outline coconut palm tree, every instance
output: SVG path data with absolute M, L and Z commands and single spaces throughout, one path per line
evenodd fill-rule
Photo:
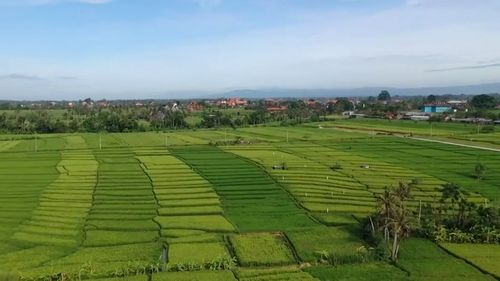
M 398 199 L 393 192 L 386 188 L 386 190 L 382 194 L 378 196 L 378 212 L 380 220 L 379 225 L 384 234 L 384 238 L 388 243 L 390 234 L 389 232 L 390 222 L 394 212 L 395 212 L 398 205 Z
M 411 185 L 401 182 L 398 189 L 393 191 L 386 189 L 384 193 L 379 196 L 378 201 L 378 206 L 380 226 L 381 230 L 383 230 L 385 239 L 388 244 L 392 244 L 391 249 L 391 258 L 393 261 L 397 260 L 399 252 L 401 241 L 405 238 L 409 236 L 412 226 L 410 213 L 406 208 L 405 202 L 411 198 Z M 391 238 L 393 242 L 389 242 Z
M 411 219 L 408 212 L 405 209 L 401 208 L 396 211 L 391 219 L 390 225 L 391 227 L 392 237 L 391 260 L 396 261 L 399 255 L 400 245 L 403 239 L 409 237 L 412 228 Z

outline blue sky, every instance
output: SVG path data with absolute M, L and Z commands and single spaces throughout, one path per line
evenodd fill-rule
M 414 87 L 460 85 L 481 83 L 500 82 L 500 16 L 500 2 L 492 0 L 227 0 L 0 0 L 0 99 L 68 99 L 89 97 L 100 98 L 167 98 L 219 92 L 243 88 L 346 88 L 372 86 Z

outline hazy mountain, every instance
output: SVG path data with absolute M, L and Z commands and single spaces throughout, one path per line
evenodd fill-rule
M 381 90 L 388 90 L 393 96 L 398 95 L 402 96 L 435 95 L 461 95 L 459 94 L 469 95 L 495 93 L 500 93 L 500 83 L 460 86 L 438 87 L 412 88 L 375 87 L 356 88 L 348 89 L 282 89 L 278 88 L 268 89 L 258 89 L 254 90 L 248 89 L 235 90 L 226 92 L 218 95 L 212 95 L 213 98 L 220 97 L 240 97 L 256 99 L 261 98 L 286 98 L 329 97 L 377 96 Z

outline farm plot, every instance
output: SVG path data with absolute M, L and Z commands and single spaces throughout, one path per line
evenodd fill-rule
M 282 149 L 286 150 L 329 167 L 334 167 L 339 173 L 355 180 L 366 187 L 374 195 L 380 194 L 388 187 L 397 187 L 399 182 L 412 183 L 412 189 L 413 199 L 410 205 L 416 209 L 420 204 L 429 204 L 433 205 L 438 204 L 441 194 L 439 190 L 446 182 L 430 175 L 411 169 L 388 163 L 380 159 L 351 153 L 349 149 L 343 150 L 312 144 L 303 145 L 287 146 Z M 469 197 L 472 202 L 484 202 L 484 198 L 472 193 Z
M 345 265 L 334 267 L 312 267 L 305 270 L 313 276 L 323 281 L 341 280 L 344 281 L 378 281 L 382 280 L 391 281 L 409 281 L 414 279 L 409 277 L 407 273 L 394 266 L 380 262 L 375 263 L 370 263 L 350 265 Z
M 363 216 L 375 210 L 375 199 L 372 193 L 367 191 L 366 187 L 355 181 L 351 178 L 330 169 L 325 166 L 301 157 L 279 151 L 266 150 L 261 145 L 260 147 L 232 148 L 226 150 L 238 155 L 251 159 L 266 168 L 276 179 L 281 185 L 285 186 L 300 203 L 305 208 L 314 216 L 325 223 L 330 225 L 357 224 L 356 220 L 353 219 L 353 215 Z M 325 252 L 338 259 L 358 261 L 357 249 L 364 245 L 354 229 L 340 228 L 330 228 L 317 226 L 303 230 L 290 230 L 285 232 L 297 251 L 300 258 L 305 261 L 315 261 L 319 259 L 318 252 Z
M 149 178 L 144 173 L 134 154 L 125 148 L 119 149 L 106 149 L 93 151 L 96 159 L 99 163 L 97 184 L 92 195 L 93 201 L 90 211 L 85 222 L 83 241 L 82 245 L 73 253 L 46 266 L 47 271 L 53 268 L 63 271 L 72 272 L 78 271 L 84 264 L 91 264 L 95 272 L 105 273 L 120 268 L 128 266 L 131 262 L 139 264 L 146 264 L 156 262 L 161 254 L 161 246 L 157 243 L 159 230 L 158 226 L 153 220 L 157 213 L 157 205 Z M 42 267 L 29 272 L 32 274 L 40 274 L 45 271 Z
M 192 272 L 167 272 L 155 274 L 151 276 L 151 280 L 147 275 L 130 276 L 121 278 L 97 279 L 97 280 L 102 281 L 162 281 L 237 281 L 232 272 L 230 271 L 194 271 Z
M 359 155 L 370 156 L 398 166 L 404 167 L 424 173 L 447 182 L 455 183 L 462 187 L 469 192 L 470 200 L 477 203 L 484 203 L 484 199 L 479 194 L 493 201 L 494 204 L 499 204 L 500 196 L 500 191 L 497 187 L 500 183 L 500 153 L 497 153 L 475 149 L 436 143 L 423 142 L 414 140 L 391 137 L 377 137 L 379 138 L 352 141 L 348 143 L 340 142 L 333 145 L 337 150 L 344 150 L 349 149 L 349 152 Z M 484 164 L 487 168 L 486 174 L 483 179 L 478 181 L 474 175 L 474 167 L 479 162 Z M 391 148 L 389 151 L 387 147 Z
M 320 281 L 308 273 L 303 271 L 296 266 L 287 266 L 283 267 L 264 269 L 240 269 L 236 271 L 236 275 L 240 281 L 266 281 L 275 280 L 279 281 L 283 280 L 292 281 Z
M 191 170 L 191 168 L 173 156 L 151 156 L 143 155 L 138 157 L 144 170 L 151 180 L 159 206 L 158 215 L 154 219 L 161 227 L 161 236 L 168 246 L 168 259 L 169 267 L 180 269 L 189 265 L 203 266 L 208 263 L 221 259 L 230 260 L 230 255 L 223 241 L 223 233 L 235 231 L 234 227 L 223 215 L 223 210 L 218 196 L 213 189 L 210 183 Z M 157 152 L 151 155 L 158 155 Z
M 264 171 L 254 164 L 231 153 L 224 152 L 214 147 L 205 146 L 203 147 L 191 147 L 187 148 L 177 147 L 171 150 L 173 154 L 191 166 L 214 186 L 221 199 L 225 213 L 229 220 L 236 225 L 238 230 L 243 232 L 256 231 L 281 231 L 290 229 L 305 228 L 317 225 L 307 215 L 305 211 L 299 208 L 286 191 L 269 177 Z
M 39 278 L 43 276 L 56 276 L 61 273 L 68 273 L 75 274 L 75 273 L 92 271 L 94 275 L 101 276 L 111 276 L 117 272 L 122 272 L 129 270 L 145 268 L 155 263 L 160 255 L 157 243 L 140 243 L 136 244 L 131 244 L 114 246 L 92 247 L 81 247 L 73 254 L 67 255 L 51 261 L 50 263 L 45 263 L 44 266 L 30 269 L 21 273 L 27 278 Z
M 94 202 L 86 224 L 86 231 L 88 236 L 98 237 L 90 234 L 94 231 L 123 232 L 129 236 L 129 243 L 137 243 L 136 238 L 141 239 L 142 234 L 146 231 L 157 231 L 158 227 L 152 220 L 156 214 L 157 204 L 154 196 L 152 187 L 149 179 L 142 169 L 134 154 L 126 149 L 112 150 L 95 151 L 94 153 L 100 164 L 98 182 L 94 194 Z M 106 246 L 104 245 L 94 245 L 92 240 L 86 238 L 85 245 L 92 246 Z
M 496 280 L 492 277 L 482 273 L 477 269 L 461 260 L 454 257 L 448 254 L 431 241 L 422 239 L 412 239 L 405 242 L 402 246 L 398 263 L 403 269 L 409 272 L 412 280 L 447 280 L 452 281 L 459 280 L 473 280 L 477 281 L 488 280 Z
M 496 278 L 500 278 L 500 268 L 498 263 L 500 260 L 500 245 L 496 244 L 458 244 L 444 243 L 440 245 L 448 251 L 455 255 L 464 259 L 470 263 L 484 271 L 496 276 Z
M 332 132 L 331 130 L 325 129 L 305 127 L 261 127 L 259 128 L 246 128 L 238 129 L 238 132 L 242 132 L 270 140 L 274 142 L 282 142 L 287 141 L 293 142 L 302 141 L 321 140 L 344 139 L 361 138 L 366 136 L 360 133 L 339 131 Z
M 84 222 L 92 203 L 92 196 L 96 182 L 96 176 L 98 164 L 95 160 L 91 151 L 86 149 L 85 141 L 79 136 L 66 137 L 67 145 L 65 151 L 61 153 L 61 160 L 56 167 L 60 174 L 58 178 L 46 188 L 40 196 L 38 206 L 33 212 L 32 217 L 28 220 L 22 223 L 12 238 L 26 245 L 51 245 L 65 247 L 73 247 L 78 246 L 83 236 L 82 229 Z
M 364 186 L 350 177 L 330 169 L 326 166 L 291 154 L 276 150 L 271 147 L 259 147 L 251 148 L 248 147 L 244 148 L 232 148 L 227 150 L 231 152 L 254 161 L 266 168 L 269 173 L 282 185 L 286 187 L 302 206 L 312 213 L 317 218 L 328 224 L 335 224 L 354 223 L 352 215 L 365 215 L 373 211 L 375 207 L 375 199 L 372 193 Z
M 230 241 L 234 249 L 239 262 L 243 266 L 253 266 L 265 265 L 269 266 L 274 265 L 284 265 L 296 262 L 293 254 L 290 248 L 288 247 L 286 239 L 281 233 L 250 233 L 246 234 L 234 235 L 230 236 Z
M 291 231 L 287 232 L 287 236 L 294 246 L 301 260 L 309 262 L 316 262 L 328 257 L 335 263 L 345 264 L 352 263 L 359 263 L 363 262 L 358 252 L 364 245 L 361 239 L 356 225 L 349 225 L 340 227 L 318 227 L 300 231 Z
M 130 133 L 118 134 L 117 136 L 136 151 L 139 149 L 146 147 L 154 148 L 158 151 L 159 147 L 164 148 L 169 145 L 180 145 L 201 144 L 205 144 L 209 142 L 199 137 L 202 133 L 202 130 L 198 133 L 193 134 L 189 132 L 177 132 L 173 133 L 155 132 L 134 133 Z
M 498 147 L 500 144 L 500 133 L 497 128 L 496 132 L 490 133 L 477 134 L 477 133 L 466 135 L 461 135 L 453 136 L 452 138 L 461 140 L 477 142 L 488 143 L 496 145 Z
M 232 272 L 230 271 L 199 271 L 195 272 L 172 272 L 156 274 L 152 276 L 152 281 L 237 281 Z
M 436 122 L 432 123 L 432 130 L 431 128 L 431 123 L 406 120 L 391 120 L 369 119 L 342 119 L 332 122 L 323 123 L 326 126 L 330 126 L 342 128 L 350 128 L 358 130 L 371 131 L 377 131 L 394 133 L 407 134 L 429 135 L 440 136 L 459 136 L 476 132 L 478 126 L 471 124 L 462 124 L 456 123 Z
M 0 261 L 0 265 L 9 264 L 16 268 L 23 268 L 27 263 L 34 264 L 40 263 L 53 257 L 63 254 L 56 250 L 52 251 L 52 256 L 49 249 L 43 249 L 36 247 L 25 251 L 35 254 L 47 253 L 46 256 L 30 259 L 26 259 L 24 253 L 26 247 L 33 246 L 37 239 L 29 241 L 29 246 L 18 240 L 12 239 L 20 224 L 32 218 L 32 212 L 36 209 L 39 204 L 39 197 L 45 188 L 58 178 L 59 174 L 55 167 L 60 161 L 60 153 L 56 150 L 51 150 L 41 151 L 34 153 L 25 152 L 26 147 L 31 147 L 31 140 L 20 140 L 17 145 L 5 150 L 0 153 Z M 53 138 L 54 143 L 49 144 L 54 148 L 61 149 L 64 144 L 64 140 Z

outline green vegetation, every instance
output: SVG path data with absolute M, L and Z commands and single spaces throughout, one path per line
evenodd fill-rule
M 398 263 L 401 268 L 408 272 L 412 280 L 495 280 L 490 276 L 486 275 L 482 273 L 477 269 L 467 265 L 464 261 L 453 257 L 449 255 L 443 250 L 436 245 L 429 241 L 421 239 L 413 239 L 406 242 L 401 249 L 401 257 Z
M 312 262 L 317 262 L 330 263 L 336 265 L 350 263 L 359 263 L 365 261 L 361 252 L 364 247 L 364 243 L 356 232 L 358 230 L 354 227 L 322 227 L 299 231 L 292 231 L 287 233 L 287 235 L 297 251 L 298 255 L 303 261 Z
M 234 235 L 229 238 L 234 249 L 239 262 L 242 266 L 263 265 L 280 265 L 289 264 L 294 262 L 293 254 L 286 244 L 285 239 L 281 233 L 252 233 L 250 234 Z
M 295 127 L 253 127 L 230 130 L 206 130 L 166 132 L 39 135 L 2 135 L 0 140 L 0 280 L 17 280 L 20 273 L 25 280 L 215 280 L 248 281 L 287 280 L 308 281 L 331 280 L 492 280 L 499 277 L 497 262 L 499 257 L 498 238 L 500 190 L 500 157 L 497 152 L 385 135 L 365 134 L 378 125 L 382 131 L 390 126 L 412 128 L 413 122 L 388 124 L 384 121 L 359 122 L 347 120 Z M 356 132 L 327 127 L 337 122 L 364 127 Z M 436 133 L 446 135 L 458 127 L 436 126 Z M 478 181 L 477 163 L 484 165 Z M 371 230 L 379 238 L 367 235 Z M 464 125 L 464 135 L 470 129 Z
M 487 244 L 460 244 L 442 243 L 441 246 L 452 254 L 464 259 L 468 262 L 473 264 L 480 269 L 493 275 L 498 279 L 500 276 L 500 269 L 498 265 L 498 261 L 500 258 L 500 245 L 496 244 L 495 245 Z
M 394 266 L 384 263 L 371 263 L 367 264 L 346 265 L 339 267 L 315 267 L 305 270 L 315 277 L 323 281 L 331 281 L 335 280 L 350 281 L 368 281 L 389 280 L 393 281 L 414 280 L 409 277 L 407 273 Z
M 172 150 L 173 154 L 180 158 L 193 168 L 212 184 L 221 198 L 224 209 L 229 220 L 236 226 L 239 231 L 276 231 L 310 227 L 316 225 L 307 215 L 305 211 L 300 209 L 286 191 L 274 181 L 261 169 L 249 161 L 212 147 L 180 147 Z
M 294 266 L 288 266 L 286 267 L 280 267 L 268 269 L 241 269 L 236 272 L 237 277 L 241 281 L 252 281 L 275 280 L 303 281 L 320 281 L 306 272 L 302 271 L 298 267 Z

